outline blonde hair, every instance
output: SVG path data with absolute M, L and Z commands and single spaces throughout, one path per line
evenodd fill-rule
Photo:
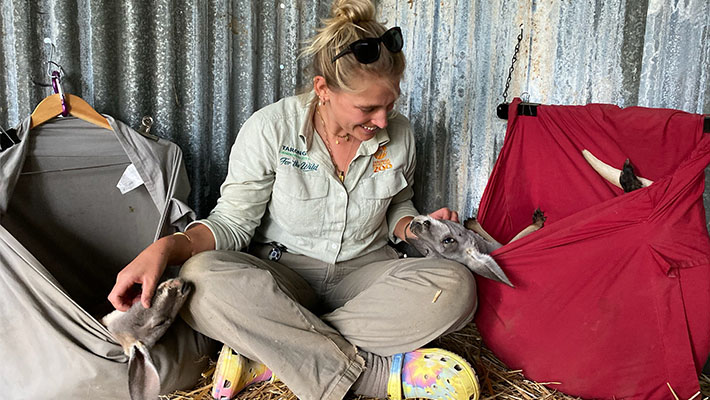
M 352 43 L 360 39 L 366 38 L 379 37 L 386 31 L 385 26 L 375 20 L 376 12 L 374 4 L 369 0 L 334 0 L 331 9 L 331 17 L 323 20 L 323 26 L 317 30 L 317 34 L 309 40 L 301 55 L 313 57 L 311 65 L 314 76 L 323 76 L 331 89 L 340 89 L 351 92 L 356 91 L 353 84 L 365 74 L 370 74 L 380 77 L 388 78 L 397 82 L 401 79 L 405 68 L 405 58 L 402 52 L 392 53 L 381 44 L 379 60 L 369 64 L 361 64 L 354 56 L 348 55 L 340 58 L 335 62 L 331 62 L 333 57 Z

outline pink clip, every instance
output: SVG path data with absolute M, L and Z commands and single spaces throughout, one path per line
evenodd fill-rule
M 68 116 L 68 111 L 67 107 L 64 93 L 61 84 L 60 73 L 56 70 L 52 72 L 52 84 L 55 95 L 58 93 L 60 95 L 62 107 L 62 111 L 61 116 Z

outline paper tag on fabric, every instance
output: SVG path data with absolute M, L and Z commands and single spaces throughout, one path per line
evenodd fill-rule
M 134 164 L 130 164 L 125 170 L 116 187 L 120 190 L 123 195 L 131 191 L 145 183 L 141 178 Z

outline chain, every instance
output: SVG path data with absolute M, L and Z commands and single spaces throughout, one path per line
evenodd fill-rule
M 505 103 L 507 97 L 510 84 L 512 78 L 512 74 L 514 70 L 514 65 L 517 60 L 517 58 L 519 51 L 521 42 L 523 38 L 523 28 L 521 23 L 520 28 L 520 33 L 517 38 L 517 43 L 515 47 L 510 68 L 509 69 L 509 73 L 506 81 L 505 88 L 503 94 L 503 103 Z
M 330 143 L 329 139 L 329 135 L 325 126 L 324 120 L 319 110 L 320 106 L 319 104 L 316 108 L 316 112 L 320 118 L 323 128 L 323 134 L 320 136 L 323 138 L 328 152 L 335 169 L 337 175 L 341 182 L 344 182 L 345 171 L 340 169 L 337 164 Z M 349 141 L 349 134 L 346 134 L 347 141 Z M 335 135 L 339 138 L 340 136 Z

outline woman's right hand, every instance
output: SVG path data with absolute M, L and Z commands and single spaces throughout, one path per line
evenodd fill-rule
M 116 284 L 107 298 L 118 311 L 126 311 L 136 302 L 140 300 L 144 308 L 149 308 L 159 280 L 168 265 L 180 265 L 193 255 L 203 251 L 215 249 L 215 240 L 211 231 L 203 224 L 193 224 L 185 234 L 179 234 L 166 236 L 153 243 L 144 250 L 117 275 Z
M 149 308 L 151 300 L 155 291 L 159 279 L 166 267 L 168 262 L 167 248 L 168 246 L 168 238 L 163 238 L 153 243 L 144 250 L 130 263 L 119 272 L 117 276 L 116 283 L 108 297 L 108 299 L 115 308 L 120 311 L 126 311 L 136 302 L 140 300 L 145 308 Z M 136 285 L 140 285 L 139 289 Z

